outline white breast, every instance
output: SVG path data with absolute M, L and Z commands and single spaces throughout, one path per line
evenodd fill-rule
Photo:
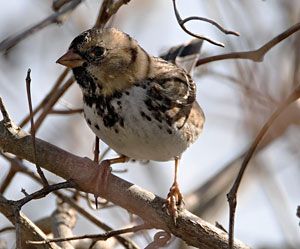
M 151 112 L 149 112 L 144 102 L 146 90 L 141 87 L 133 87 L 127 91 L 128 95 L 124 93 L 121 98 L 112 100 L 112 105 L 117 112 L 119 112 L 124 121 L 124 128 L 118 122 L 112 127 L 106 127 L 103 122 L 102 118 L 98 115 L 96 115 L 97 112 L 95 103 L 90 107 L 84 104 L 84 110 L 85 116 L 88 121 L 90 127 L 97 136 L 114 150 L 119 153 L 133 159 L 163 161 L 167 161 L 181 155 L 184 150 L 188 147 L 188 143 L 183 135 L 183 129 L 178 130 L 176 126 L 172 127 L 168 126 L 166 122 L 160 122 L 153 117 L 151 117 Z M 145 115 L 140 114 L 144 112 Z

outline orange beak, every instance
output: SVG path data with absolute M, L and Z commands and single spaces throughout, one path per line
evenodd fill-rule
M 82 65 L 85 61 L 80 55 L 73 51 L 75 50 L 71 49 L 70 49 L 61 57 L 55 62 L 70 68 L 74 68 L 82 66 Z

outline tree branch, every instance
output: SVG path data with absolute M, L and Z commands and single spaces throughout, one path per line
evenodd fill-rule
M 23 238 L 34 240 L 46 240 L 47 236 L 30 220 L 21 212 L 20 213 L 18 222 L 21 229 Z M 14 203 L 6 199 L 2 196 L 0 194 L 0 212 L 6 216 L 10 221 L 11 223 L 15 224 L 17 223 L 16 218 L 14 212 L 15 212 L 15 208 Z M 42 247 L 42 248 L 53 249 L 58 249 L 61 247 L 59 247 L 54 244 L 47 244 Z
M 40 22 L 27 29 L 20 33 L 9 37 L 0 42 L 0 51 L 4 51 L 6 52 L 10 49 L 15 46 L 21 41 L 38 31 L 46 27 L 51 24 L 57 23 L 61 23 L 63 21 L 67 14 L 74 10 L 82 1 L 83 0 L 75 0 L 73 1 L 62 8 L 59 11 L 52 14 Z
M 194 37 L 199 39 L 204 40 L 212 44 L 217 46 L 224 47 L 224 44 L 220 42 L 214 40 L 205 36 L 196 34 L 188 30 L 185 26 L 186 23 L 190 21 L 196 20 L 200 21 L 207 22 L 218 28 L 219 30 L 225 34 L 238 36 L 240 35 L 236 32 L 228 30 L 224 28 L 219 24 L 215 21 L 211 19 L 202 17 L 194 16 L 182 19 L 177 8 L 176 4 L 176 0 L 172 0 L 173 4 L 173 8 L 175 13 L 175 16 L 180 27 L 188 34 Z
M 249 162 L 256 150 L 260 142 L 266 133 L 273 123 L 282 112 L 291 104 L 300 98 L 300 84 L 290 95 L 289 95 L 287 99 L 282 102 L 275 111 L 270 117 L 261 129 L 247 152 L 240 168 L 240 170 L 227 196 L 229 204 L 229 249 L 233 249 L 233 240 L 234 232 L 235 216 L 237 201 L 237 193 L 242 180 L 242 178 L 247 168 Z
M 263 61 L 265 55 L 268 51 L 291 35 L 300 30 L 300 23 L 297 23 L 282 33 L 275 37 L 273 39 L 266 43 L 258 49 L 250 51 L 240 52 L 235 52 L 218 55 L 208 57 L 197 60 L 196 67 L 210 62 L 229 59 L 246 59 L 251 60 L 256 62 L 260 62 Z
M 154 228 L 165 230 L 184 240 L 187 244 L 204 249 L 227 249 L 228 245 L 227 241 L 228 237 L 226 233 L 185 210 L 180 213 L 177 222 L 177 226 L 175 226 L 171 217 L 166 214 L 162 207 L 165 202 L 165 200 L 147 191 L 112 174 L 109 176 L 105 192 L 99 183 L 99 179 L 101 179 L 101 171 L 98 165 L 88 158 L 83 158 L 72 154 L 42 140 L 37 138 L 36 141 L 37 159 L 42 167 L 63 178 L 74 181 L 78 188 L 82 190 L 102 197 L 114 203 L 139 216 L 148 224 Z M 34 153 L 30 136 L 12 123 L 9 129 L 2 120 L 0 123 L 0 148 L 4 151 L 8 152 L 34 163 Z M 235 240 L 234 249 L 249 249 L 249 247 L 238 241 Z

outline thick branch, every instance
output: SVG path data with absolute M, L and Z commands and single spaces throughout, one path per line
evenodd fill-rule
M 19 221 L 18 221 L 20 225 L 22 230 L 22 234 L 23 238 L 34 240 L 46 240 L 47 236 L 33 223 L 21 212 L 20 211 Z M 16 223 L 15 214 L 14 215 L 15 208 L 14 203 L 6 199 L 2 196 L 0 194 L 0 212 L 3 214 L 14 224 Z M 54 244 L 48 244 L 47 245 L 39 246 L 38 248 L 56 249 L 60 248 Z
M 99 166 L 89 159 L 79 157 L 61 149 L 40 139 L 36 139 L 37 159 L 42 167 L 63 178 L 73 180 L 81 190 L 92 193 L 98 196 L 101 196 L 114 203 L 141 217 L 146 223 L 157 229 L 162 229 L 173 234 L 182 239 L 188 244 L 203 249 L 227 249 L 227 235 L 226 233 L 185 210 L 181 212 L 177 220 L 177 226 L 174 225 L 172 220 L 162 208 L 165 200 L 137 186 L 111 174 L 108 181 L 105 193 L 99 183 L 100 175 Z M 8 130 L 3 122 L 0 122 L 0 148 L 5 151 L 16 155 L 29 161 L 34 162 L 34 154 L 30 136 L 13 125 Z M 249 248 L 238 241 L 235 241 L 234 249 L 244 249 Z

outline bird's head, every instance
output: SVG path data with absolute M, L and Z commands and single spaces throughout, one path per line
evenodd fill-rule
M 112 28 L 102 30 L 94 28 L 86 31 L 81 34 L 74 39 L 71 44 L 68 51 L 61 57 L 56 62 L 72 69 L 78 82 L 81 86 L 87 82 L 80 82 L 78 81 L 85 80 L 87 78 L 79 74 L 86 73 L 96 84 L 101 85 L 102 93 L 106 95 L 112 94 L 115 91 L 123 90 L 135 83 L 138 69 L 137 66 L 138 64 L 137 59 L 141 49 L 135 40 L 126 34 L 116 29 Z

